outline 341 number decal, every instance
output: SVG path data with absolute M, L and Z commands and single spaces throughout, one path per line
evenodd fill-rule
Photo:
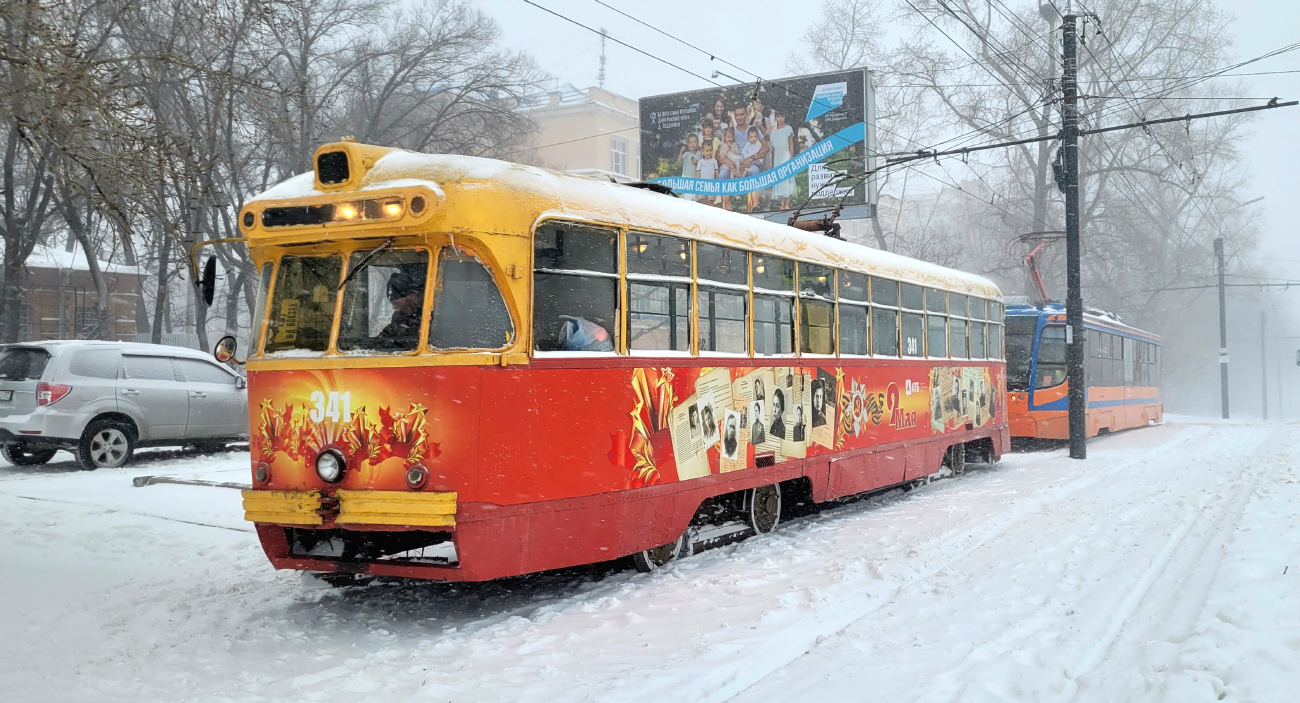
M 311 394 L 311 400 L 313 407 L 310 412 L 310 417 L 313 422 L 320 423 L 327 418 L 334 422 L 350 422 L 351 416 L 350 392 L 343 392 L 331 391 L 327 395 L 320 391 L 316 391 Z

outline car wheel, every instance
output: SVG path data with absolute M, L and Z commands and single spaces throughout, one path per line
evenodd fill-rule
M 21 444 L 10 444 L 0 449 L 0 453 L 7 462 L 16 466 L 27 466 L 42 465 L 49 462 L 57 452 L 57 449 L 43 448 L 31 448 Z
M 105 419 L 92 422 L 84 432 L 77 448 L 77 458 L 82 470 L 94 470 L 100 468 L 117 468 L 126 464 L 133 454 L 135 441 L 133 429 L 125 423 L 115 420 Z

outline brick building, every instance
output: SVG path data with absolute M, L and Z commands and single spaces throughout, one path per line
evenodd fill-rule
M 35 341 L 55 339 L 84 339 L 93 335 L 95 320 L 96 292 L 84 255 L 79 249 L 72 252 L 38 246 L 25 264 L 21 298 L 19 341 Z M 110 339 L 132 342 L 135 338 L 135 312 L 142 274 L 137 267 L 129 267 L 101 261 L 99 265 L 105 276 L 109 294 Z

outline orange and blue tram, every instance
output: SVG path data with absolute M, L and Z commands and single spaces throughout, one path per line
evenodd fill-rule
M 817 503 L 959 471 L 968 456 L 991 461 L 1009 448 L 1000 290 L 984 278 L 639 188 L 485 159 L 412 153 L 344 141 L 319 148 L 313 169 L 245 203 L 239 215 L 241 235 L 262 276 L 248 356 L 252 488 L 243 494 L 245 512 L 275 568 L 450 580 L 482 580 L 628 557 L 648 571 L 692 551 L 715 518 L 760 534 L 773 529 L 796 492 Z
M 1123 324 L 1116 316 L 1098 311 L 1087 311 L 1084 316 L 1087 399 L 1087 437 L 1163 422 L 1163 405 L 1161 399 L 1161 337 Z M 1063 440 L 1069 438 L 1066 351 L 1066 313 L 1063 304 L 1049 303 L 1038 306 L 1007 304 L 1005 321 L 1009 423 L 1012 437 Z

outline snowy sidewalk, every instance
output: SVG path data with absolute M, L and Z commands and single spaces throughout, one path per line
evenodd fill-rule
M 0 688 L 6 700 L 362 700 L 509 701 L 869 700 L 960 701 L 1293 700 L 1300 679 L 1300 426 L 1170 424 L 1096 440 L 1082 464 L 1057 452 L 1011 455 L 999 466 L 919 489 L 847 504 L 789 524 L 777 533 L 690 558 L 666 573 L 647 576 L 604 566 L 477 585 L 411 583 L 333 590 L 270 569 L 241 514 L 237 490 L 167 485 L 132 488 L 129 477 L 149 473 L 247 481 L 247 455 L 166 456 L 132 468 L 86 474 L 61 465 L 39 471 L 0 466 L 0 596 L 9 607 L 0 616 Z

